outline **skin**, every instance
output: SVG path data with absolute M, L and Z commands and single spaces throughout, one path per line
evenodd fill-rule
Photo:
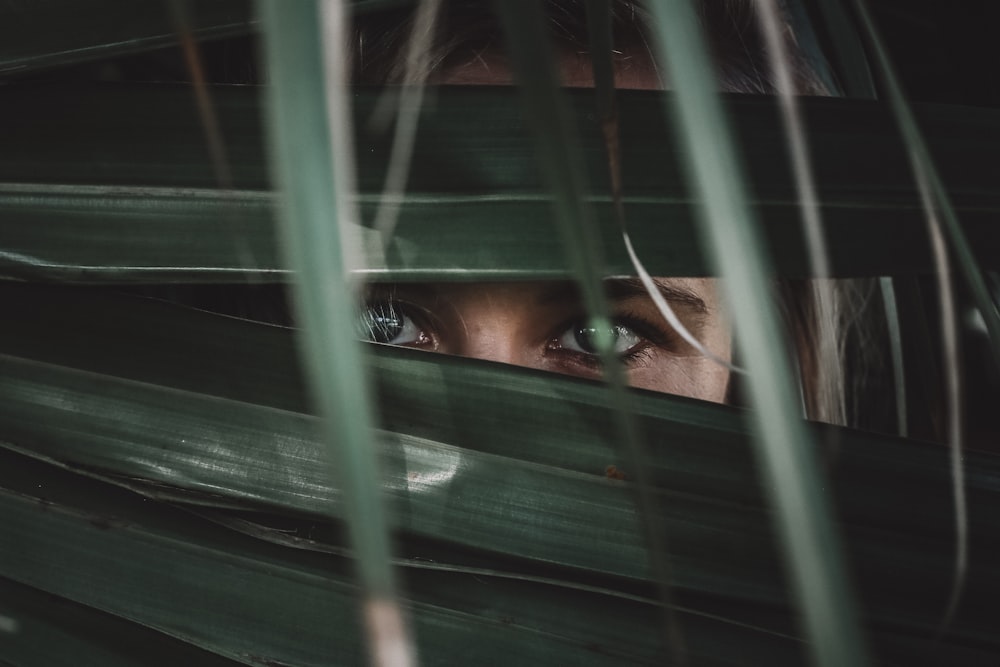
M 371 286 L 361 324 L 364 338 L 373 341 L 557 372 L 596 380 L 602 376 L 601 365 L 589 340 L 586 314 L 574 285 L 556 282 L 524 282 L 520 283 L 432 284 Z M 605 280 L 615 331 L 617 349 L 631 386 L 718 402 L 725 402 L 730 371 L 705 357 L 680 337 L 662 316 L 636 279 Z M 659 278 L 654 281 L 686 328 L 708 349 L 726 361 L 731 359 L 730 328 L 724 318 L 715 279 Z M 433 77 L 435 83 L 446 85 L 512 85 L 512 75 L 502 54 L 493 49 L 471 54 L 468 60 Z M 646 51 L 622 52 L 615 64 L 616 85 L 621 88 L 658 89 L 664 87 Z M 558 60 L 564 84 L 575 87 L 594 87 L 587 55 L 563 49 Z
M 368 340 L 516 365 L 599 380 L 602 370 L 589 338 L 586 313 L 573 284 L 558 282 L 527 282 L 521 283 L 426 284 L 373 287 L 369 294 L 365 323 Z M 631 386 L 721 402 L 725 400 L 729 370 L 706 358 L 688 344 L 664 320 L 637 280 L 606 280 L 618 347 Z M 728 360 L 730 345 L 729 329 L 722 318 L 714 281 L 709 279 L 657 278 L 656 282 L 687 329 L 701 342 L 718 355 Z

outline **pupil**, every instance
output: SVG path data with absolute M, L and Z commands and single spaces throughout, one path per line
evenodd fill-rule
M 600 353 L 598 345 L 598 332 L 595 327 L 579 327 L 574 333 L 574 338 L 579 347 L 587 353 L 596 355 Z M 612 348 L 615 353 L 620 353 L 624 351 L 619 349 L 620 343 L 626 338 L 628 330 L 624 327 L 616 324 L 611 327 L 610 332 L 613 341 Z
M 575 335 L 576 342 L 582 350 L 590 354 L 599 354 L 598 343 L 598 336 L 597 329 L 593 327 L 582 327 L 576 330 Z M 613 329 L 613 335 L 618 334 Z

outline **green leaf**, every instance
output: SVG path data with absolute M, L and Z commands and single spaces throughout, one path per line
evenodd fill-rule
M 186 642 L 95 609 L 0 577 L 0 616 L 6 625 L 0 633 L 0 652 L 3 656 L 3 664 L 21 667 L 76 667 L 83 663 L 114 667 L 128 667 L 151 664 L 231 667 L 239 663 L 198 648 Z
M 830 94 L 835 94 L 842 91 L 825 53 L 819 42 L 818 34 L 821 30 L 821 24 L 810 15 L 810 6 L 816 3 L 810 0 L 790 0 L 785 3 L 784 10 L 796 44 L 801 51 L 805 61 L 819 79 Z M 869 98 L 868 94 L 853 97 Z
M 895 116 L 904 143 L 908 148 L 914 180 L 926 181 L 927 201 L 924 212 L 931 220 L 930 224 L 939 228 L 945 237 L 987 329 L 995 363 L 1000 365 L 1000 310 L 987 285 L 972 245 L 959 222 L 958 213 L 949 196 L 940 172 L 918 125 L 918 120 L 910 107 L 886 50 L 864 3 L 856 0 L 855 5 L 867 36 L 872 44 L 879 72 L 885 80 L 889 104 Z M 936 212 L 940 212 L 939 222 Z
M 592 209 L 585 197 L 588 188 L 574 121 L 560 85 L 559 58 L 547 38 L 543 9 L 535 2 L 507 2 L 500 0 L 493 4 L 504 28 L 505 40 L 522 97 L 526 121 L 533 135 L 538 169 L 552 199 L 554 230 L 560 239 L 572 277 L 579 287 L 590 324 L 598 333 L 610 330 L 610 308 L 602 285 L 607 273 L 604 249 Z M 666 532 L 652 497 L 643 439 L 625 392 L 625 373 L 609 336 L 598 336 L 596 342 L 604 369 L 604 378 L 610 420 L 619 434 L 621 457 L 631 470 L 635 482 L 630 491 L 635 494 L 639 516 L 633 533 L 643 538 L 649 569 L 658 585 L 665 614 L 664 642 L 666 651 L 674 662 L 682 662 L 687 651 L 672 609 L 673 565 L 667 546 Z M 603 45 L 597 40 L 591 47 L 604 49 L 598 60 L 610 65 L 610 43 L 608 39 Z M 605 87 L 610 69 L 598 67 L 598 74 L 603 73 Z
M 0 547 L 0 568 L 15 581 L 104 611 L 247 664 L 330 664 L 357 664 L 362 658 L 354 612 L 355 588 L 347 559 L 278 546 L 227 531 L 190 515 L 42 465 L 0 454 L 0 513 L 10 540 Z M 585 665 L 649 663 L 655 658 L 655 636 L 649 624 L 654 607 L 640 597 L 493 574 L 489 571 L 415 561 L 407 573 L 408 609 L 415 622 L 422 654 L 450 660 L 468 654 L 480 664 L 532 664 L 568 661 Z M 699 654 L 710 664 L 739 663 L 739 654 L 719 639 L 750 644 L 773 659 L 794 660 L 798 643 L 788 635 L 724 621 L 705 614 L 688 614 Z
M 381 494 L 380 475 L 372 445 L 375 417 L 371 404 L 369 379 L 363 366 L 361 344 L 354 339 L 356 302 L 347 269 L 352 248 L 340 236 L 356 222 L 347 218 L 345 183 L 353 183 L 353 154 L 339 149 L 343 117 L 351 112 L 342 108 L 346 82 L 331 71 L 344 63 L 324 52 L 324 40 L 345 35 L 328 33 L 336 11 L 338 24 L 344 21 L 341 7 L 303 0 L 288 6 L 273 0 L 262 0 L 259 4 L 264 23 L 266 53 L 271 75 L 270 98 L 271 141 L 276 178 L 281 186 L 281 238 L 287 261 L 296 274 L 292 292 L 301 328 L 296 337 L 311 396 L 322 418 L 321 429 L 326 446 L 324 474 L 336 476 L 342 491 L 339 516 L 347 520 L 366 606 L 375 601 L 396 605 L 387 522 Z M 377 624 L 368 623 L 369 640 L 375 653 L 380 650 Z
M 339 493 L 323 474 L 315 420 L 308 416 L 289 331 L 134 298 L 86 290 L 8 286 L 1 292 L 11 322 L 0 331 L 0 348 L 15 356 L 4 357 L 0 423 L 4 447 L 188 507 L 274 516 L 306 530 L 331 513 L 339 516 Z M 622 464 L 600 384 L 506 366 L 381 347 L 372 359 L 385 433 L 381 440 L 394 525 L 407 553 L 453 565 L 548 577 L 573 586 L 605 581 L 605 588 L 624 590 L 648 578 L 628 483 L 606 480 L 605 467 Z M 653 490 L 672 539 L 677 581 L 686 607 L 710 612 L 717 599 L 725 616 L 737 615 L 741 604 L 781 605 L 784 597 L 768 515 L 751 458 L 743 410 L 633 390 L 629 394 L 647 441 Z M 860 584 L 866 614 L 879 636 L 933 629 L 948 582 L 952 530 L 945 448 L 836 428 L 841 448 L 830 471 L 833 496 Z M 968 453 L 972 542 L 986 548 L 1000 527 L 1000 462 L 997 457 Z M 1000 593 L 1000 579 L 988 560 L 973 560 L 967 616 L 954 630 L 960 641 L 995 642 L 991 627 L 974 609 Z M 340 538 L 316 538 L 321 544 L 301 543 L 298 548 L 345 547 Z
M 826 477 L 818 465 L 808 431 L 791 411 L 796 393 L 777 311 L 769 295 L 770 256 L 747 197 L 743 166 L 715 88 L 710 56 L 691 2 L 662 0 L 652 5 L 658 42 L 676 97 L 664 101 L 676 111 L 674 119 L 688 165 L 691 189 L 701 194 L 700 229 L 706 251 L 722 278 L 721 289 L 733 321 L 735 346 L 745 365 L 748 400 L 753 409 L 754 441 L 764 483 L 772 504 L 784 562 L 814 661 L 819 665 L 849 667 L 868 664 L 870 658 L 857 613 L 852 580 L 843 561 L 841 535 L 835 526 L 830 500 L 824 489 Z
M 875 97 L 875 87 L 859 33 L 853 23 L 843 0 L 800 0 L 812 16 L 826 42 L 837 77 L 840 90 L 830 92 L 839 92 L 849 97 L 859 99 L 871 99 Z
M 258 90 L 240 87 L 215 90 L 213 95 L 229 151 L 236 191 L 218 191 L 190 92 L 185 87 L 113 87 L 79 90 L 15 88 L 0 106 L 0 122 L 12 129 L 0 158 L 0 275 L 21 279 L 97 282 L 244 282 L 249 275 L 271 280 L 287 280 L 274 248 L 273 207 L 262 148 Z M 553 233 L 551 202 L 540 185 L 533 146 L 524 131 L 519 104 L 511 90 L 438 90 L 436 103 L 421 117 L 414 158 L 422 167 L 411 175 L 394 243 L 382 258 L 376 239 L 364 236 L 373 279 L 471 280 L 569 276 L 558 234 Z M 841 276 L 927 273 L 932 268 L 927 244 L 902 242 L 924 226 L 901 141 L 884 109 L 872 103 L 827 99 L 803 100 L 834 271 Z M 703 275 L 707 272 L 694 233 L 692 203 L 682 184 L 674 146 L 655 95 L 618 90 L 623 163 L 624 205 L 632 237 L 653 275 Z M 991 146 L 1000 141 L 1000 117 L 994 111 L 941 107 L 918 107 L 920 122 L 978 260 L 987 268 L 1000 268 L 1000 236 L 993 233 L 1000 206 L 995 190 Z M 796 198 L 781 151 L 775 150 L 783 136 L 773 99 L 727 99 L 752 180 L 751 199 L 782 275 L 808 275 Z M 610 273 L 634 273 L 620 239 L 607 182 L 605 145 L 592 113 L 592 91 L 570 95 L 593 191 L 587 201 L 595 210 Z M 382 185 L 390 138 L 364 129 L 357 138 L 361 217 L 372 220 Z M 362 129 L 374 103 L 373 94 L 358 93 L 355 126 Z M 467 125 L 467 117 L 481 118 L 481 125 Z
M 234 190 L 219 189 L 190 87 L 166 85 L 38 85 L 16 81 L 23 74 L 175 43 L 167 12 L 109 0 L 39 0 L 0 6 L 0 74 L 6 81 L 0 119 L 9 130 L 0 157 L 0 375 L 0 662 L 7 664 L 356 664 L 364 660 L 343 504 L 344 487 L 324 475 L 322 448 L 290 330 L 222 317 L 80 283 L 192 283 L 259 284 L 217 292 L 244 295 L 260 310 L 291 276 L 274 247 L 276 206 L 262 143 L 260 88 L 211 88 L 231 162 Z M 366 354 L 383 420 L 379 441 L 405 593 L 423 658 L 430 664 L 648 664 L 658 662 L 659 616 L 630 488 L 640 475 L 623 463 L 605 389 L 595 383 L 476 361 L 378 347 Z M 1000 527 L 1000 459 L 967 452 L 971 555 L 967 595 L 947 636 L 932 639 L 949 592 L 954 527 L 946 450 L 935 445 L 810 425 L 815 441 L 837 440 L 838 451 L 824 451 L 830 493 L 874 653 L 886 665 L 995 664 L 1000 645 L 988 614 L 1000 592 L 994 554 Z M 803 664 L 807 654 L 780 570 L 772 522 L 752 459 L 745 410 L 631 390 L 627 395 L 649 447 L 648 488 L 676 548 L 677 613 L 694 664 Z M 357 229 L 374 280 L 432 281 L 571 277 L 522 109 L 511 90 L 437 90 L 421 117 L 413 173 L 394 244 L 385 255 L 368 229 Z M 805 100 L 835 272 L 841 276 L 899 274 L 908 282 L 932 270 L 928 248 L 908 241 L 924 226 L 903 143 L 883 106 L 842 100 Z M 658 93 L 620 94 L 625 206 L 633 238 L 655 276 L 711 273 L 698 250 L 694 220 L 699 198 L 688 195 Z M 978 262 L 1000 268 L 995 158 L 1000 118 L 994 111 L 918 106 L 916 114 Z M 772 99 L 726 99 L 752 180 L 747 197 L 783 276 L 807 276 L 795 193 L 779 149 L 783 134 Z M 583 131 L 578 164 L 589 186 L 567 198 L 596 214 L 595 240 L 613 273 L 633 273 L 619 236 L 606 176 L 607 158 L 591 91 L 568 92 L 570 119 Z M 391 139 L 367 126 L 378 93 L 359 90 L 355 103 L 360 191 L 356 200 L 368 222 L 378 205 Z M 192 2 L 192 28 L 199 39 L 254 31 L 246 2 Z M 926 341 L 912 341 L 912 314 L 923 307 L 899 291 L 904 356 L 926 357 Z M 852 33 L 829 32 L 845 50 L 836 65 L 860 54 Z M 907 390 L 937 391 L 932 374 L 906 374 Z M 408 0 L 355 0 L 355 11 L 414 4 Z M 609 464 L 626 471 L 625 482 L 606 478 Z M 934 415 L 911 410 L 911 426 Z
M 0 5 L 0 24 L 3 28 L 0 44 L 0 76 L 15 76 L 174 46 L 178 43 L 178 21 L 170 5 L 183 3 L 184 15 L 193 39 L 209 40 L 257 33 L 259 26 L 250 0 L 160 0 L 138 3 L 127 0 L 37 0 L 30 2 L 13 2 Z M 412 5 L 415 0 L 349 0 L 350 10 L 359 13 Z
M 3 28 L 0 44 L 0 75 L 19 75 L 41 69 L 74 64 L 170 46 L 177 42 L 177 26 L 171 16 L 168 0 L 138 3 L 127 0 L 39 0 L 25 3 L 6 3 L 0 7 L 0 24 Z M 253 31 L 255 22 L 250 11 L 250 0 L 203 0 L 191 3 L 187 15 L 192 35 L 199 40 L 247 34 Z

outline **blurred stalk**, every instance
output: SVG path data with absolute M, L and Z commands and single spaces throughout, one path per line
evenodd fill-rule
M 703 356 L 733 372 L 741 373 L 742 369 L 721 358 L 706 347 L 686 328 L 669 303 L 661 294 L 634 248 L 627 226 L 624 210 L 621 171 L 621 157 L 614 80 L 612 14 L 610 0 L 587 0 L 587 25 L 597 108 L 601 124 L 608 164 L 607 164 L 615 217 L 621 232 L 623 243 L 633 268 L 653 303 L 669 326 L 689 344 Z
M 615 100 L 614 68 L 612 56 L 614 47 L 613 40 L 611 0 L 587 0 L 586 8 L 588 37 L 596 98 L 597 109 L 606 140 L 617 148 L 617 110 Z M 609 159 L 617 159 L 617 150 L 612 151 L 609 144 Z M 612 169 L 613 182 L 617 184 L 617 169 Z M 608 123 L 615 130 L 613 136 L 609 136 Z
M 846 11 L 842 0 L 805 0 L 814 6 L 829 36 L 832 47 L 834 63 L 842 94 L 854 99 L 875 99 L 875 90 L 862 43 Z
M 406 51 L 404 83 L 398 93 L 398 108 L 392 150 L 380 200 L 373 227 L 381 236 L 383 246 L 388 247 L 393 237 L 411 165 L 414 146 L 427 76 L 431 65 L 431 54 L 434 43 L 437 17 L 442 0 L 421 0 L 417 7 Z
M 170 0 L 169 9 L 185 64 L 191 79 L 191 85 L 217 185 L 230 201 L 235 189 L 229 157 L 218 116 L 210 94 L 201 52 L 192 28 L 189 0 Z M 239 217 L 231 204 L 227 209 L 225 218 L 231 234 L 240 266 L 250 269 L 256 268 L 257 264 L 244 235 L 240 232 Z M 248 282 L 255 282 L 256 272 L 247 270 Z
M 903 355 L 901 326 L 895 288 L 892 277 L 879 277 L 879 283 L 886 317 L 887 331 L 889 337 L 895 395 L 897 430 L 898 435 L 905 438 L 909 436 L 909 421 L 907 411 L 907 400 L 905 370 Z
M 783 0 L 783 9 L 787 24 L 794 36 L 795 42 L 802 53 L 808 66 L 819 79 L 822 85 L 830 95 L 843 95 L 842 91 L 829 60 L 820 45 L 814 23 L 806 4 L 809 0 Z
M 748 373 L 747 384 L 765 487 L 771 495 L 788 568 L 816 665 L 854 667 L 868 663 L 857 619 L 824 484 L 804 422 L 793 413 L 797 403 L 789 363 L 766 271 L 769 263 L 762 238 L 749 206 L 729 127 L 715 91 L 716 81 L 695 11 L 688 1 L 658 0 L 651 5 L 655 19 L 654 29 L 675 94 L 664 100 L 677 106 L 677 131 L 689 161 L 691 182 L 702 202 L 700 209 L 705 246 L 717 271 L 723 276 L 722 287 L 733 316 L 736 341 Z
M 217 115 L 209 93 L 200 50 L 192 30 L 187 0 L 171 0 L 169 6 L 186 67 L 191 78 L 191 85 L 213 168 L 219 187 L 225 190 L 234 189 L 232 175 L 229 165 L 229 160 Z
M 527 119 L 534 136 L 540 170 L 554 201 L 555 224 L 567 256 L 568 263 L 579 286 L 600 355 L 608 393 L 608 402 L 624 451 L 644 532 L 650 571 L 657 584 L 663 610 L 665 648 L 673 664 L 682 667 L 688 664 L 686 648 L 671 591 L 671 569 L 661 515 L 657 507 L 640 429 L 630 404 L 622 361 L 614 351 L 614 336 L 603 281 L 607 269 L 599 229 L 590 206 L 586 203 L 587 187 L 576 129 L 561 87 L 560 74 L 557 69 L 560 55 L 552 49 L 542 6 L 534 0 L 494 0 L 493 5 L 502 23 L 506 47 L 516 74 Z M 592 48 L 600 99 L 598 103 L 607 139 L 614 125 L 613 66 L 611 59 L 611 8 L 597 6 L 602 0 L 588 4 L 588 19 L 596 37 Z
M 962 457 L 964 435 L 963 424 L 962 368 L 954 289 L 948 243 L 986 325 L 995 363 L 1000 364 L 1000 312 L 990 293 L 971 247 L 960 224 L 947 192 L 934 164 L 890 59 L 865 2 L 856 0 L 854 4 L 865 36 L 871 46 L 877 71 L 885 84 L 888 101 L 896 117 L 911 165 L 925 215 L 938 279 L 942 339 L 944 350 L 944 375 L 947 400 L 947 422 L 946 435 L 949 446 L 955 516 L 955 562 L 952 588 L 943 615 L 938 634 L 942 635 L 950 625 L 962 596 L 968 569 L 968 520 L 965 475 Z
M 373 438 L 374 418 L 370 400 L 370 388 L 355 331 L 356 303 L 347 280 L 345 249 L 340 235 L 348 225 L 345 187 L 352 182 L 353 157 L 343 133 L 349 108 L 343 90 L 343 62 L 325 58 L 321 30 L 343 33 L 344 11 L 340 4 L 311 0 L 288 2 L 261 0 L 259 6 L 264 25 L 265 49 L 269 72 L 271 139 L 277 179 L 282 188 L 281 233 L 287 263 L 296 273 L 294 304 L 302 328 L 299 335 L 300 351 L 329 448 L 329 461 L 340 488 L 363 591 L 364 616 L 374 665 L 411 665 L 412 655 L 396 593 L 390 558 L 388 523 L 382 501 Z
M 830 279 L 831 269 L 804 120 L 797 97 L 791 58 L 785 36 L 786 24 L 777 0 L 756 0 L 758 24 L 765 41 L 769 69 L 774 81 L 785 134 L 785 142 L 797 192 L 812 275 L 819 280 L 810 281 L 816 309 L 814 324 L 817 363 L 812 380 L 816 385 L 809 416 L 829 423 L 848 424 L 844 398 L 845 388 L 836 324 L 839 313 L 836 290 Z
M 990 293 L 969 242 L 961 226 L 939 173 L 935 168 L 927 147 L 885 48 L 863 0 L 854 0 L 864 30 L 871 43 L 879 72 L 885 80 L 888 101 L 897 119 L 920 190 L 929 197 L 927 205 L 940 212 L 940 227 L 950 243 L 960 269 L 970 289 L 976 306 L 980 311 L 987 328 L 995 361 L 1000 365 L 1000 312 Z

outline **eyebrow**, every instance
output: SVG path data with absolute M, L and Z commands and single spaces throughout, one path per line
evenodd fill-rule
M 661 295 L 669 302 L 687 307 L 696 313 L 706 315 L 710 312 L 705 301 L 692 290 L 686 287 L 666 281 L 662 279 L 653 278 L 653 281 Z M 604 280 L 605 287 L 611 299 L 623 299 L 631 297 L 649 297 L 646 287 L 639 278 L 621 278 Z
M 670 303 L 682 306 L 699 315 L 707 315 L 710 311 L 705 301 L 692 290 L 679 284 L 672 283 L 667 280 L 654 278 L 653 281 L 661 295 Z M 648 298 L 648 293 L 640 278 L 615 278 L 603 280 L 603 284 L 610 300 L 622 300 L 635 297 Z M 539 298 L 539 302 L 544 304 L 573 299 L 579 299 L 579 289 L 574 283 L 561 283 L 545 291 Z

